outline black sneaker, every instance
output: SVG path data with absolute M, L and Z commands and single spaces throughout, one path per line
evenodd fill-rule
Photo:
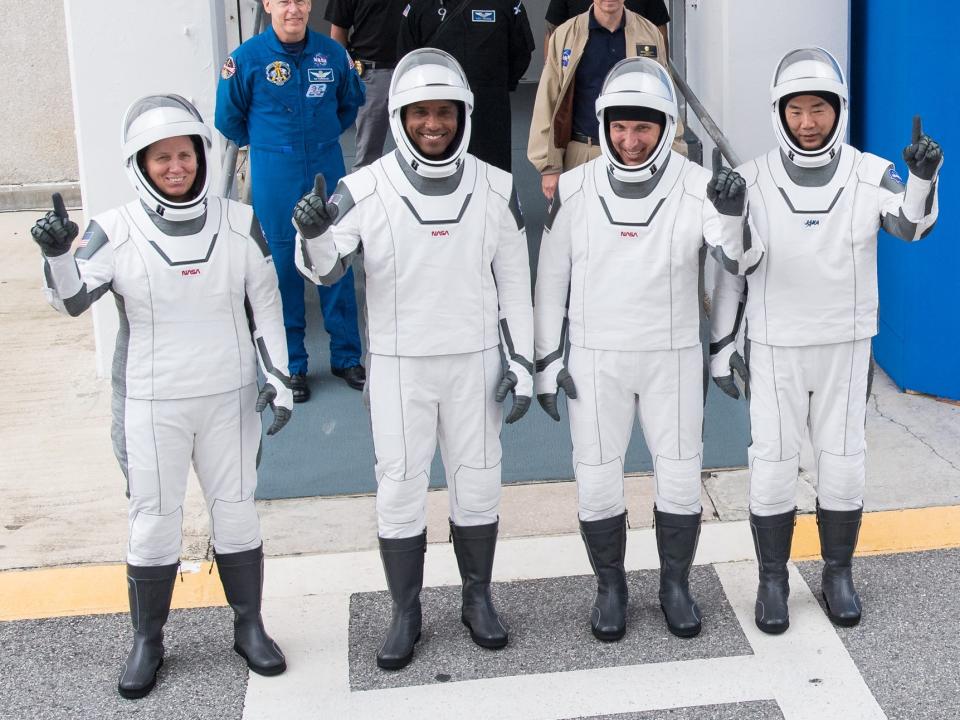
M 331 371 L 334 376 L 342 378 L 350 387 L 358 391 L 362 391 L 365 383 L 366 377 L 364 366 L 358 365 L 342 368 L 331 368 Z
M 311 396 L 311 392 L 305 374 L 293 374 L 290 379 L 290 390 L 291 388 L 294 403 L 302 403 L 308 401 Z

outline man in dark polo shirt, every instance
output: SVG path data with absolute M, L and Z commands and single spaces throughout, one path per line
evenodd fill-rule
M 407 0 L 329 0 L 324 17 L 331 25 L 330 36 L 347 49 L 366 87 L 366 102 L 357 115 L 356 154 L 353 171 L 370 164 L 381 157 L 389 124 L 387 106 L 388 91 L 397 58 L 397 34 Z
M 545 16 L 546 28 L 544 46 L 544 53 L 546 57 L 549 38 L 556 28 L 571 18 L 586 11 L 592 5 L 592 0 L 550 0 Z M 625 8 L 642 16 L 657 26 L 664 40 L 664 46 L 669 56 L 667 23 L 671 20 L 664 0 L 626 0 Z

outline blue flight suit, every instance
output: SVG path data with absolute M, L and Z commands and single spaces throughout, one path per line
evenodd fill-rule
M 329 193 L 346 173 L 338 136 L 353 124 L 366 92 L 343 47 L 329 38 L 308 29 L 304 48 L 298 55 L 287 52 L 270 26 L 265 31 L 241 44 L 224 64 L 217 90 L 215 124 L 219 132 L 242 147 L 250 144 L 253 206 L 273 255 L 279 280 L 291 374 L 306 374 L 304 281 L 294 266 L 295 230 L 290 220 L 297 201 L 314 186 L 314 176 L 322 171 Z M 330 335 L 331 367 L 340 369 L 360 364 L 361 346 L 357 323 L 357 309 L 352 270 L 332 287 L 318 287 L 325 328 Z

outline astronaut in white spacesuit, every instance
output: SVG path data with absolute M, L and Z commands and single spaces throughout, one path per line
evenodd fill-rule
M 268 435 L 279 431 L 291 417 L 292 397 L 288 385 L 286 344 L 276 275 L 270 254 L 251 207 L 208 195 L 211 133 L 194 107 L 177 95 L 146 96 L 131 105 L 123 119 L 123 158 L 138 199 L 92 218 L 73 256 L 68 252 L 79 228 L 68 217 L 59 194 L 53 197 L 55 209 L 37 222 L 31 233 L 43 252 L 46 296 L 55 309 L 75 317 L 108 291 L 114 294 L 120 321 L 113 366 L 113 441 L 116 455 L 126 479 L 129 502 L 128 591 L 135 639 L 117 688 L 123 697 L 140 698 L 151 691 L 163 659 L 163 627 L 168 615 L 181 550 L 183 506 L 188 470 L 192 460 L 208 506 L 215 557 L 227 600 L 235 611 L 234 648 L 255 672 L 271 676 L 285 670 L 284 655 L 264 630 L 260 613 L 263 564 L 262 539 L 254 500 L 261 429 L 258 413 L 270 404 L 275 414 Z M 267 382 L 258 394 L 257 359 Z
M 426 499 L 431 461 L 439 439 L 449 493 L 451 534 L 463 583 L 462 619 L 475 643 L 487 648 L 503 648 L 509 637 L 493 606 L 489 588 L 497 534 L 501 485 L 501 402 L 511 390 L 515 395 L 508 424 L 524 415 L 532 397 L 533 324 L 528 254 L 523 221 L 509 174 L 468 154 L 472 95 L 461 67 L 445 52 L 425 47 L 405 55 L 393 73 L 388 106 L 396 151 L 344 178 L 326 204 L 322 182 L 298 204 L 293 217 L 302 248 L 296 259 L 303 275 L 317 283 L 332 283 L 349 267 L 350 257 L 362 247 L 369 334 L 369 398 L 376 459 L 377 509 L 380 549 L 393 606 L 393 620 L 376 660 L 381 668 L 398 669 L 410 662 L 421 627 L 420 593 L 426 544 Z M 502 368 L 501 348 L 508 364 Z
M 861 521 L 865 480 L 865 418 L 871 360 L 871 338 L 878 332 L 877 235 L 880 228 L 908 242 L 923 238 L 937 218 L 937 176 L 943 159 L 939 145 L 923 133 L 917 117 L 911 142 L 902 153 L 910 173 L 905 187 L 890 162 L 844 144 L 848 113 L 848 92 L 843 72 L 832 54 L 818 47 L 788 52 L 777 65 L 771 84 L 772 119 L 779 146 L 738 169 L 748 185 L 749 214 L 756 234 L 767 248 L 758 270 L 745 280 L 720 273 L 717 283 L 711 341 L 711 374 L 725 392 L 738 398 L 733 372 L 747 374 L 735 344 L 741 316 L 746 316 L 746 344 L 752 441 L 748 454 L 751 471 L 750 522 L 760 570 L 755 621 L 761 630 L 775 635 L 788 629 L 788 567 L 796 511 L 795 494 L 803 429 L 809 427 L 818 477 L 817 518 L 823 559 L 822 592 L 831 621 L 847 627 L 860 621 L 862 606 L 853 584 L 851 563 Z
M 556 421 L 558 386 L 567 393 L 581 532 L 599 586 L 590 621 L 594 635 L 604 641 L 620 640 L 626 629 L 624 458 L 637 414 L 654 463 L 656 490 L 654 515 L 661 565 L 659 598 L 669 630 L 679 637 L 693 637 L 701 631 L 701 613 L 688 588 L 688 578 L 698 540 L 701 516 L 700 479 L 702 458 L 703 370 L 699 330 L 699 253 L 704 242 L 727 271 L 750 272 L 762 255 L 762 246 L 751 241 L 744 215 L 745 187 L 739 176 L 717 163 L 713 175 L 670 149 L 678 114 L 675 90 L 667 71 L 653 60 L 639 57 L 623 60 L 609 72 L 595 106 L 601 131 L 601 157 L 561 175 L 547 221 L 540 250 L 535 297 L 537 389 L 539 402 Z M 569 362 L 564 363 L 565 335 L 569 331 Z

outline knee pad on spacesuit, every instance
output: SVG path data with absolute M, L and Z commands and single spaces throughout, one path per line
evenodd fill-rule
M 258 547 L 262 543 L 258 516 L 255 506 L 253 494 L 246 499 L 239 501 L 227 501 L 220 499 L 215 500 L 210 510 L 212 539 L 216 553 L 224 554 L 240 552 Z
M 768 460 L 754 456 L 749 452 L 751 473 L 750 480 L 750 509 L 754 514 L 764 516 L 780 514 L 792 511 L 796 505 L 795 498 L 796 486 L 799 470 L 799 454 L 785 460 Z
M 130 521 L 127 560 L 129 564 L 141 566 L 167 565 L 178 562 L 182 543 L 182 521 L 183 517 L 182 506 L 167 514 L 154 514 L 141 511 L 134 511 Z
M 655 462 L 656 500 L 657 509 L 664 513 L 683 514 L 697 513 L 701 511 L 700 497 L 700 488 L 701 458 L 699 454 L 687 459 L 672 459 L 657 455 Z
M 610 461 L 596 465 L 580 462 L 576 464 L 575 475 L 577 486 L 579 519 L 587 522 L 604 519 L 622 514 L 625 510 L 623 466 L 622 458 L 618 457 Z
M 422 532 L 426 524 L 426 494 L 429 483 L 429 475 L 424 471 L 410 478 L 397 479 L 385 473 L 379 477 L 376 502 L 379 536 L 388 539 L 411 537 Z
M 468 526 L 496 522 L 498 516 L 501 493 L 501 462 L 490 468 L 477 468 L 461 465 L 454 474 L 455 503 L 452 504 L 451 518 L 456 525 Z
M 818 498 L 821 508 L 828 510 L 843 511 L 858 510 L 862 507 L 865 484 L 865 450 L 849 455 L 838 455 L 821 450 L 818 463 Z

